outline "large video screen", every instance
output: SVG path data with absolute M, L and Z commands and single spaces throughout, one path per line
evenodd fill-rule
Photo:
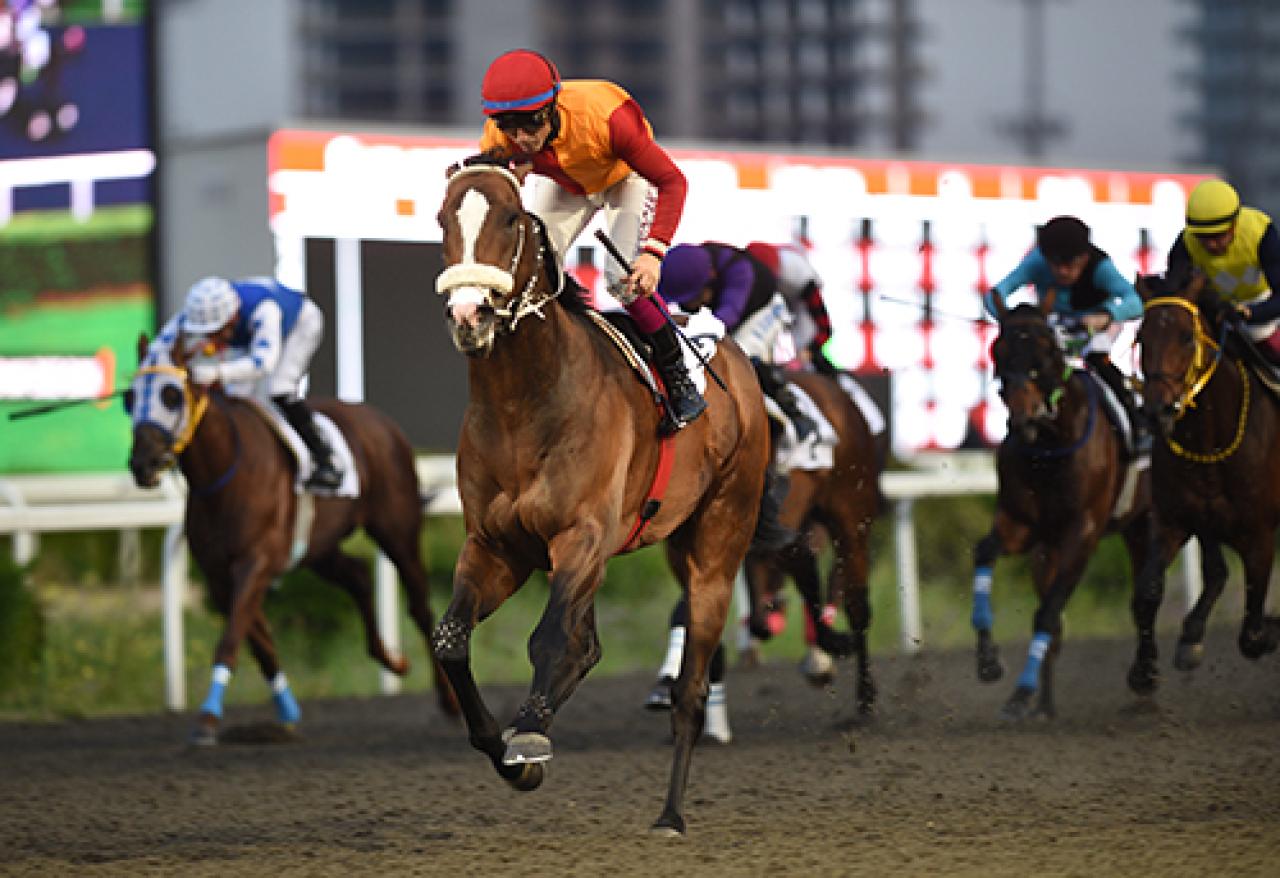
M 151 9 L 145 0 L 0 0 L 0 431 L 0 473 L 121 469 L 126 463 L 129 429 L 112 394 L 124 384 L 135 364 L 137 336 L 155 324 L 153 81 Z M 99 397 L 102 401 L 69 405 L 47 414 L 26 416 L 33 408 Z

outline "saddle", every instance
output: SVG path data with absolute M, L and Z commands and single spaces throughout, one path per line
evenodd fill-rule
M 1280 365 L 1268 358 L 1258 344 L 1247 331 L 1232 327 L 1232 332 L 1239 341 L 1246 365 L 1252 370 L 1267 389 L 1274 395 L 1280 398 Z
M 243 398 L 258 413 L 277 436 L 295 461 L 296 467 L 294 490 L 299 495 L 311 494 L 327 497 L 357 498 L 360 494 L 359 476 L 352 452 L 346 438 L 333 421 L 320 412 L 315 412 L 314 416 L 317 427 L 328 441 L 333 451 L 333 462 L 343 475 L 342 484 L 334 491 L 312 488 L 306 484 L 314 468 L 311 453 L 299 435 L 275 406 L 253 397 Z

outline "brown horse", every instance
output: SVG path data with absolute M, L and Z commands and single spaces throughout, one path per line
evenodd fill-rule
M 1185 290 L 1163 293 L 1160 278 L 1145 279 L 1139 286 L 1147 310 L 1138 333 L 1144 382 L 1144 410 L 1157 427 L 1160 439 L 1153 450 L 1154 515 L 1151 553 L 1137 583 L 1132 607 L 1139 643 L 1128 683 L 1137 693 L 1148 694 L 1158 686 L 1157 651 L 1154 636 L 1155 617 L 1163 596 L 1164 572 L 1178 550 L 1192 535 L 1199 539 L 1204 560 L 1204 589 L 1184 620 L 1174 659 L 1175 668 L 1190 670 L 1201 664 L 1206 620 L 1223 589 L 1228 573 L 1220 545 L 1231 546 L 1243 560 L 1246 585 L 1246 609 L 1238 640 L 1240 652 L 1252 660 L 1275 650 L 1280 642 L 1280 619 L 1264 615 L 1275 550 L 1275 533 L 1280 521 L 1280 403 L 1248 364 L 1246 342 L 1232 326 L 1236 313 L 1198 276 Z
M 871 431 L 861 411 L 835 379 L 818 373 L 793 371 L 785 376 L 808 394 L 834 428 L 838 438 L 832 468 L 825 470 L 792 469 L 787 475 L 789 485 L 779 513 L 779 523 L 801 536 L 781 550 L 771 552 L 754 550 L 749 554 L 746 572 L 752 609 L 747 623 L 753 636 L 766 641 L 774 632 L 765 617 L 769 607 L 774 605 L 786 575 L 791 577 L 801 595 L 815 638 L 811 647 L 821 651 L 817 657 L 856 655 L 855 701 L 859 714 L 873 712 L 877 689 L 870 672 L 867 633 L 871 615 L 868 586 L 870 526 L 884 503 L 877 482 L 888 449 Z M 819 528 L 830 537 L 835 556 L 828 578 L 828 600 L 842 602 L 853 636 L 834 631 L 823 617 L 821 578 L 816 548 Z M 816 667 L 810 677 L 816 682 L 828 683 L 830 671 Z
M 1009 719 L 1021 719 L 1032 713 L 1052 718 L 1056 713 L 1052 669 L 1062 645 L 1062 612 L 1104 533 L 1119 531 L 1126 545 L 1135 578 L 1146 559 L 1150 521 L 1150 483 L 1146 472 L 1127 473 L 1118 432 L 1108 428 L 1095 378 L 1084 371 L 1071 369 L 1046 315 L 1052 310 L 1052 296 L 1038 308 L 1027 303 L 1007 311 L 998 297 L 1000 331 L 991 349 L 994 369 L 1009 416 L 1009 432 L 997 451 L 998 490 L 993 528 L 975 547 L 973 624 L 977 637 L 977 673 L 983 682 L 998 681 L 1004 672 L 991 636 L 992 618 L 990 592 L 994 565 L 999 555 L 1030 553 L 1034 585 L 1039 598 L 1027 661 L 1002 714 Z M 1033 710 L 1031 700 L 1039 689 L 1039 699 Z
M 470 396 L 456 456 L 467 537 L 456 567 L 453 596 L 432 641 L 460 700 L 473 744 L 517 790 L 539 787 L 551 748 L 548 731 L 556 714 L 601 655 L 593 605 L 609 557 L 665 539 L 669 562 L 689 598 L 691 619 L 672 717 L 675 751 L 665 807 L 652 828 L 658 834 L 683 834 L 682 804 L 694 742 L 703 724 L 709 659 L 719 642 L 729 606 L 734 575 L 746 552 L 758 509 L 767 466 L 768 434 L 761 393 L 749 362 L 732 343 L 722 343 L 712 363 L 729 390 L 708 387 L 709 411 L 676 435 L 669 484 L 657 510 L 649 494 L 659 465 L 659 407 L 611 341 L 593 324 L 582 301 L 562 283 L 537 219 L 523 210 L 517 178 L 505 169 L 481 164 L 465 168 L 451 177 L 440 214 L 446 267 L 436 286 L 450 297 L 445 313 L 456 346 L 468 356 Z M 528 643 L 533 675 L 530 693 L 504 732 L 484 704 L 470 668 L 470 639 L 475 626 L 521 587 L 534 569 L 549 570 L 549 602 Z M 653 516 L 637 537 L 632 533 L 643 514 Z
M 300 504 L 294 490 L 296 463 L 277 436 L 251 404 L 190 382 L 180 335 L 169 353 L 157 348 L 148 356 L 144 338 L 140 342 L 141 365 L 125 398 L 134 426 L 129 466 L 139 487 L 155 487 L 161 470 L 177 462 L 189 486 L 184 526 L 191 551 L 206 580 L 213 604 L 228 620 L 214 653 L 213 681 L 191 738 L 198 744 L 215 744 L 222 711 L 222 695 L 236 664 L 240 643 L 247 638 L 251 652 L 272 688 L 279 721 L 291 727 L 301 715 L 281 669 L 262 605 L 270 584 L 298 562 L 345 589 L 359 609 L 370 655 L 387 669 L 402 676 L 409 669 L 406 659 L 389 653 L 377 631 L 368 563 L 342 552 L 340 543 L 361 526 L 395 565 L 407 594 L 409 611 L 424 638 L 429 638 L 433 622 L 419 540 L 423 514 L 412 448 L 398 426 L 370 406 L 323 400 L 314 405 L 337 425 L 349 442 L 359 474 L 359 499 L 316 498 L 306 546 L 295 546 L 295 520 Z M 439 663 L 432 661 L 440 709 L 453 716 L 459 711 Z

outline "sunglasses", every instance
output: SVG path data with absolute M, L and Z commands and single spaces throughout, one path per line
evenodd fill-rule
M 513 112 L 498 114 L 493 117 L 497 128 L 505 133 L 512 133 L 518 131 L 522 131 L 527 134 L 536 134 L 548 121 L 550 114 L 550 107 L 546 107 L 530 112 Z

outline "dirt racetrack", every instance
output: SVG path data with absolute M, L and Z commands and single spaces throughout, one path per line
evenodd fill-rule
M 669 765 L 666 718 L 640 710 L 649 676 L 587 680 L 556 722 L 548 780 L 533 794 L 510 790 L 425 696 L 304 703 L 303 740 L 292 744 L 229 745 L 199 752 L 183 747 L 187 717 L 140 717 L 46 725 L 0 724 L 0 875 L 576 875 L 1027 875 L 1280 876 L 1280 656 L 1250 664 L 1237 655 L 1231 631 L 1213 635 L 1206 664 L 1189 680 L 1169 669 L 1170 638 L 1162 638 L 1164 685 L 1153 703 L 1138 703 L 1123 685 L 1131 650 L 1129 642 L 1069 642 L 1059 670 L 1059 720 L 1004 727 L 996 716 L 1013 683 L 977 684 L 968 652 L 878 662 L 881 708 L 873 723 L 852 727 L 847 665 L 833 694 L 809 689 L 789 661 L 734 674 L 728 687 L 736 740 L 728 746 L 703 744 L 695 756 L 687 806 L 689 835 L 672 841 L 646 834 L 661 806 Z M 500 719 L 510 715 L 524 688 L 490 687 L 485 692 Z M 229 724 L 249 724 L 268 717 L 268 707 L 230 710 Z M 1022 651 L 1005 648 L 1006 666 L 1016 675 Z

